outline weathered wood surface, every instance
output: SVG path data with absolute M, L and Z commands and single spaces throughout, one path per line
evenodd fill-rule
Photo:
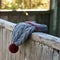
M 0 19 L 0 26 L 12 31 L 13 31 L 13 29 L 16 24 L 15 24 L 11 22 L 5 21 L 7 20 Z
M 39 42 L 51 47 L 55 49 L 56 49 L 60 50 L 60 38 L 58 37 L 53 36 L 48 34 L 38 32 L 36 33 L 32 33 L 32 36 L 31 36 L 34 41 L 39 41 Z
M 8 49 L 8 47 L 11 42 L 11 38 L 13 29 L 16 24 L 2 20 L 1 18 L 0 20 L 0 60 L 60 60 L 60 38 L 53 36 L 43 33 L 38 32 L 32 33 L 31 37 L 21 46 L 19 46 L 19 51 L 15 54 L 11 54 Z
M 3 35 L 2 30 L 2 28 L 0 26 L 0 60 L 2 60 L 2 54 L 3 46 L 2 48 L 3 44 L 1 43 L 3 42 L 2 38 L 3 40 L 2 33 Z

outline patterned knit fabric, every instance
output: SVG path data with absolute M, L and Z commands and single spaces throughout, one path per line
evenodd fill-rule
M 14 27 L 12 34 L 12 42 L 17 46 L 18 46 L 24 43 L 25 41 L 31 33 L 35 31 L 38 32 L 46 32 L 47 30 L 47 26 L 43 24 L 39 24 L 32 22 L 22 22 L 18 24 Z

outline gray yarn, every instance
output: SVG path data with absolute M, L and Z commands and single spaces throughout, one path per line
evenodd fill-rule
M 32 32 L 34 32 L 35 28 L 36 30 L 35 26 L 31 26 L 33 25 L 26 23 L 22 22 L 18 24 L 14 27 L 12 34 L 12 41 L 14 44 L 18 46 L 24 43 L 25 41 Z M 46 25 L 34 23 L 39 29 L 38 28 L 37 33 L 38 31 L 42 32 L 47 31 L 47 26 Z M 32 23 L 33 23 L 33 22 L 32 21 Z

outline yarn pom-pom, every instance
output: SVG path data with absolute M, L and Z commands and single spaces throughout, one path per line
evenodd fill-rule
M 9 46 L 9 50 L 11 53 L 15 53 L 18 52 L 19 47 L 14 44 L 10 44 Z

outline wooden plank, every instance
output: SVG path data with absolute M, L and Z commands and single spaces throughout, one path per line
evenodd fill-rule
M 3 53 L 2 49 L 3 51 L 3 43 L 2 45 L 3 41 L 3 36 L 2 38 L 3 30 L 3 29 L 0 25 L 0 60 L 4 60 L 1 58 L 3 58 L 2 53 Z
M 9 45 L 11 42 L 11 31 L 7 30 L 6 33 L 7 31 L 7 38 L 6 43 L 7 41 L 6 52 L 7 50 L 6 55 L 6 60 L 12 60 L 12 56 L 8 49 Z
M 41 56 L 41 60 L 52 60 L 53 51 L 50 47 L 49 49 L 48 46 L 45 46 L 43 45 L 42 53 Z
M 60 38 L 60 0 L 58 0 L 58 4 L 57 9 L 58 7 L 57 15 L 58 13 L 57 18 L 58 18 L 57 21 L 57 36 L 59 36 Z
M 0 26 L 1 26 L 9 30 L 13 31 L 13 29 L 16 24 L 15 24 L 11 22 L 5 21 L 7 20 L 0 19 Z
M 40 9 L 42 10 L 38 9 L 23 9 L 21 10 L 16 10 L 16 12 L 21 12 L 27 11 L 27 12 L 31 11 L 32 12 L 33 11 L 34 12 L 38 11 L 42 13 L 44 12 L 45 13 L 49 12 L 45 9 Z M 0 12 L 15 12 L 14 10 L 10 9 L 9 10 L 5 9 L 4 11 L 4 9 L 0 9 Z
M 40 60 L 41 52 L 42 49 L 40 44 L 38 43 L 40 42 L 36 42 L 36 43 L 33 41 L 29 40 L 26 44 L 25 42 L 25 60 Z
M 6 33 L 6 29 L 4 27 L 3 29 L 3 33 L 2 38 L 3 36 L 3 46 L 2 44 L 3 48 L 2 52 L 3 51 L 2 57 L 3 55 L 3 60 L 6 60 L 6 51 L 7 53 L 6 49 L 7 43 L 7 38 L 5 37 L 7 37 Z
M 19 49 L 15 56 L 16 56 L 16 60 L 20 60 L 20 47 L 19 45 Z
M 11 44 L 12 40 L 12 32 L 9 30 L 7 30 L 7 34 L 8 40 L 8 46 Z M 12 54 L 8 49 L 9 59 L 10 60 L 15 60 L 15 56 L 16 58 L 15 54 Z M 9 36 L 9 37 L 8 38 L 8 36 Z
M 56 35 L 57 29 L 57 25 L 58 23 L 57 22 L 58 18 L 57 20 L 58 16 L 57 13 L 58 9 L 57 11 L 58 4 L 57 6 L 58 2 L 58 0 L 51 0 L 52 4 L 51 2 L 51 10 L 53 10 L 53 11 L 50 16 L 50 22 L 49 29 L 49 33 L 53 35 Z
M 42 49 L 42 45 L 38 42 L 36 42 L 35 45 L 36 49 L 35 53 L 36 55 L 35 60 L 40 60 L 41 59 Z
M 36 55 L 35 51 L 36 51 L 35 47 L 35 43 L 33 42 L 29 44 L 30 46 L 29 50 L 30 48 L 30 52 L 28 52 L 29 54 L 28 60 L 35 60 Z M 28 55 L 28 54 L 27 53 L 27 55 Z
M 33 55 L 32 51 L 31 53 L 32 45 L 35 44 L 33 42 L 29 40 L 30 41 L 27 40 L 25 44 L 25 60 L 31 60 L 31 54 Z
M 59 60 L 60 60 L 60 50 L 59 52 Z
M 9 45 L 11 42 L 12 36 L 12 32 L 9 30 L 7 30 L 7 47 L 9 58 L 9 60 L 12 60 L 12 56 L 9 50 L 8 49 Z
M 60 50 L 60 38 L 58 37 L 53 36 L 48 34 L 42 33 L 36 32 L 38 33 L 32 33 L 31 38 L 33 38 L 31 39 L 35 41 L 39 41 L 39 42 L 47 45 L 58 50 Z
M 20 58 L 19 59 L 21 60 L 25 60 L 25 50 L 24 43 L 21 47 L 20 45 Z
M 53 56 L 53 60 L 59 60 L 59 52 L 55 50 L 54 49 Z
M 11 54 L 12 57 L 11 60 L 16 60 L 16 55 L 15 54 Z

